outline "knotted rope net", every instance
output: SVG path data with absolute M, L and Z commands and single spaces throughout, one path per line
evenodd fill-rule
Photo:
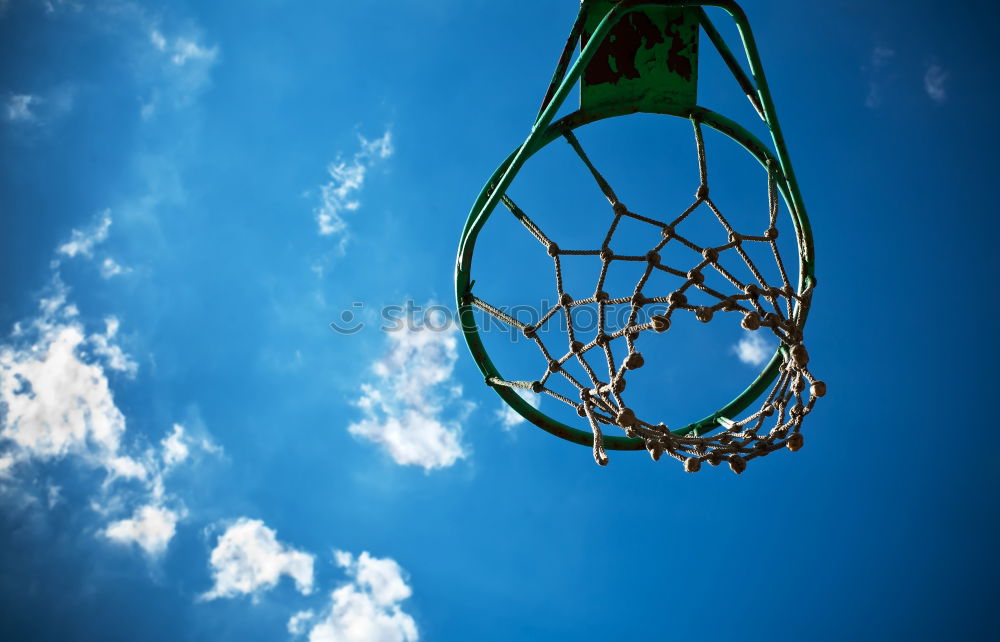
M 643 439 L 652 459 L 659 460 L 664 453 L 681 462 L 687 472 L 698 472 L 703 461 L 715 466 L 726 460 L 733 471 L 742 474 L 749 461 L 784 447 L 796 452 L 803 444 L 801 425 L 827 387 L 811 373 L 803 333 L 804 318 L 813 290 L 812 283 L 799 293 L 792 285 L 777 245 L 779 197 L 777 183 L 779 169 L 773 159 L 767 162 L 769 225 L 761 235 L 739 233 L 710 198 L 705 148 L 700 121 L 692 117 L 700 178 L 694 202 L 671 221 L 661 221 L 630 211 L 590 160 L 571 130 L 563 135 L 588 169 L 612 207 L 613 217 L 599 249 L 563 250 L 506 194 L 501 195 L 503 204 L 545 249 L 554 262 L 557 302 L 535 324 L 525 324 L 471 293 L 468 301 L 501 322 L 517 329 L 535 343 L 545 363 L 542 375 L 535 380 L 505 380 L 491 376 L 489 384 L 543 393 L 574 408 L 579 416 L 587 420 L 593 434 L 593 456 L 600 466 L 609 463 L 603 444 L 603 426 L 621 428 L 627 437 Z M 740 419 L 718 417 L 721 430 L 706 434 L 672 432 L 665 424 L 637 416 L 624 397 L 627 373 L 647 365 L 635 342 L 644 333 L 664 333 L 670 329 L 673 316 L 688 313 L 707 324 L 719 313 L 742 314 L 741 326 L 748 331 L 772 333 L 781 344 L 782 363 L 774 383 L 756 410 Z M 602 263 L 593 295 L 579 300 L 565 291 L 561 256 L 598 256 Z M 619 255 L 610 247 L 620 222 L 626 217 L 660 228 L 659 240 L 643 255 Z M 699 209 L 707 209 L 725 232 L 725 243 L 701 247 L 683 234 L 683 227 Z M 629 295 L 614 297 L 604 290 L 608 272 L 614 262 L 645 262 L 645 270 Z M 743 246 L 750 243 L 770 245 L 781 283 L 769 283 Z M 572 312 L 574 307 L 597 304 L 597 334 L 588 340 L 575 330 Z M 560 313 L 565 319 L 568 343 L 564 350 L 553 349 L 543 341 L 539 330 Z M 680 267 L 665 264 L 660 253 L 671 243 L 687 247 L 696 260 Z M 655 270 L 683 279 L 679 287 L 666 293 L 644 290 Z M 616 331 L 607 327 L 608 306 L 630 305 L 627 321 Z M 744 262 L 753 278 L 744 282 L 722 264 L 722 257 L 734 255 Z M 550 379 L 561 376 L 579 393 L 575 400 L 551 388 Z M 708 285 L 705 276 L 707 270 L 717 271 L 731 286 L 727 293 Z M 693 289 L 705 293 L 714 304 L 700 305 L 689 302 L 688 292 Z M 667 307 L 660 313 L 639 319 L 644 307 L 654 304 Z M 565 366 L 571 359 L 578 363 L 587 378 L 573 376 Z M 597 361 L 606 363 L 606 372 L 598 373 Z

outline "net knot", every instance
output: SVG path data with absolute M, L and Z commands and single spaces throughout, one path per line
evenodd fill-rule
M 622 202 L 617 202 L 612 205 L 614 213 L 618 216 L 623 216 L 628 214 L 628 209 Z
M 741 324 L 744 329 L 750 331 L 754 331 L 760 328 L 761 324 L 761 320 L 759 316 L 756 312 L 748 312 L 743 318 Z
M 632 370 L 640 368 L 644 365 L 644 360 L 642 354 L 638 352 L 634 352 L 627 357 L 624 364 L 626 368 Z
M 817 380 L 813 382 L 810 388 L 810 393 L 812 397 L 822 397 L 826 395 L 827 389 L 825 382 Z
M 550 242 L 547 247 L 547 252 L 550 257 L 555 257 L 559 254 L 560 250 L 559 246 L 554 242 Z
M 649 251 L 645 256 L 647 262 L 653 265 L 659 265 L 661 257 L 659 253 L 655 251 Z
M 662 333 L 669 329 L 670 325 L 670 319 L 662 315 L 654 315 L 651 319 L 652 327 L 655 332 Z
M 702 306 L 697 309 L 696 314 L 696 318 L 703 323 L 707 323 L 711 321 L 713 317 L 713 309 L 707 306 Z
M 747 465 L 747 461 L 742 457 L 738 455 L 731 455 L 729 458 L 729 464 L 732 471 L 737 474 L 742 474 L 745 470 Z
M 573 302 L 573 297 L 567 293 L 564 293 L 560 295 L 559 303 L 565 307 L 570 307 Z
M 771 227 L 765 231 L 764 236 L 768 241 L 772 241 L 777 239 L 779 234 L 777 228 Z
M 701 462 L 699 458 L 690 457 L 684 460 L 684 468 L 686 472 L 690 473 L 694 473 L 699 471 L 701 466 Z
M 606 262 L 610 261 L 614 256 L 613 251 L 609 247 L 605 247 L 600 250 L 599 255 L 602 260 Z
M 685 294 L 678 291 L 673 291 L 668 296 L 668 302 L 675 306 L 685 306 L 687 303 L 687 298 Z
M 698 187 L 696 194 L 696 198 L 699 200 L 706 200 L 709 195 L 709 188 L 707 184 L 703 184 Z
M 797 432 L 789 436 L 786 442 L 786 446 L 790 451 L 795 452 L 801 449 L 804 443 L 804 439 L 801 433 Z
M 622 408 L 616 416 L 615 420 L 618 425 L 622 427 L 630 427 L 637 424 L 637 420 L 633 411 L 628 408 Z
M 793 346 L 790 351 L 790 355 L 795 364 L 801 368 L 808 364 L 809 358 L 808 352 L 804 345 L 800 343 Z
M 719 253 L 717 249 L 713 248 L 706 248 L 702 250 L 702 255 L 708 262 L 714 263 L 718 259 Z

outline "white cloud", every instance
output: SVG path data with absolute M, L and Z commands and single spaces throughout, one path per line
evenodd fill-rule
M 769 358 L 770 355 L 773 351 L 767 342 L 763 339 L 759 333 L 747 331 L 744 337 L 733 347 L 733 351 L 743 363 L 751 365 L 759 365 Z
M 502 426 L 505 430 L 509 430 L 515 426 L 524 423 L 525 419 L 510 406 L 504 402 L 501 402 L 501 407 L 497 410 L 496 415 Z M 532 406 L 537 409 L 541 402 L 541 395 L 527 390 L 516 389 L 515 392 Z
M 320 235 L 327 236 L 340 236 L 341 246 L 346 242 L 347 225 L 342 215 L 343 212 L 357 210 L 361 204 L 358 198 L 366 176 L 367 170 L 380 160 L 388 159 L 393 153 L 391 132 L 387 130 L 380 138 L 370 141 L 359 135 L 360 148 L 349 160 L 338 159 L 328 165 L 327 170 L 331 179 L 320 187 L 321 205 L 314 210 Z
M 182 66 L 192 61 L 200 61 L 213 64 L 218 53 L 218 47 L 206 47 L 189 38 L 179 37 L 169 40 L 156 28 L 150 31 L 150 41 L 157 50 L 169 55 L 172 63 L 177 66 Z
M 113 370 L 123 372 L 130 376 L 135 376 L 139 365 L 114 342 L 120 324 L 117 317 L 105 317 L 105 332 L 101 334 L 92 334 L 89 338 L 93 354 L 104 358 L 107 367 Z
M 31 94 L 16 94 L 8 96 L 5 106 L 5 116 L 8 121 L 13 122 L 30 122 L 36 120 L 37 116 L 32 110 L 33 105 L 37 106 L 40 101 L 39 97 Z
M 162 451 L 162 456 L 165 466 L 170 467 L 174 466 L 182 462 L 188 458 L 190 451 L 184 439 L 184 427 L 178 424 L 174 424 L 171 433 L 161 441 Z
M 314 555 L 293 549 L 278 541 L 274 530 L 266 526 L 264 522 L 243 517 L 232 523 L 219 538 L 209 557 L 214 586 L 201 597 L 208 600 L 249 594 L 254 595 L 274 587 L 283 575 L 291 577 L 300 593 L 309 594 L 313 587 Z
M 315 615 L 314 611 L 310 610 L 303 610 L 292 615 L 287 624 L 287 627 L 290 634 L 298 636 L 304 634 L 308 627 L 309 622 L 314 619 Z
M 150 556 L 158 556 L 165 552 L 169 543 L 176 531 L 176 525 L 180 517 L 178 513 L 162 506 L 152 505 L 146 505 L 137 509 L 132 517 L 111 523 L 103 532 L 106 537 L 118 543 L 125 544 L 136 544 Z
M 13 456 L 18 459 L 46 459 L 77 455 L 111 472 L 125 470 L 119 450 L 121 437 L 125 430 L 125 418 L 115 404 L 104 369 L 100 363 L 85 361 L 82 354 L 89 345 L 95 354 L 103 352 L 123 367 L 131 363 L 113 342 L 113 333 L 87 337 L 73 307 L 65 304 L 66 288 L 56 281 L 56 295 L 39 303 L 43 313 L 29 323 L 29 331 L 19 324 L 14 335 L 23 338 L 30 332 L 37 338 L 22 346 L 0 345 L 0 401 L 7 411 L 0 435 L 13 445 Z M 93 344 L 94 337 L 102 337 L 103 343 Z
M 419 635 L 414 618 L 400 608 L 400 603 L 411 596 L 413 590 L 406 582 L 403 571 L 395 560 L 388 558 L 375 558 L 364 552 L 356 559 L 348 553 L 338 551 L 335 555 L 336 562 L 346 570 L 351 580 L 332 592 L 330 605 L 320 616 L 319 621 L 309 630 L 309 642 L 417 642 Z M 288 627 L 292 631 L 293 619 L 297 629 L 304 630 L 303 620 L 296 620 L 302 613 L 294 615 Z
M 182 66 L 186 64 L 190 61 L 199 61 L 214 62 L 218 52 L 217 47 L 205 47 L 191 40 L 183 38 L 178 38 L 174 44 L 174 52 L 170 59 L 175 65 Z
M 931 99 L 938 103 L 946 102 L 947 96 L 946 84 L 950 74 L 941 66 L 937 64 L 931 64 L 927 69 L 924 76 L 924 87 L 926 92 Z
M 57 485 L 51 484 L 47 488 L 47 505 L 50 510 L 61 501 L 61 487 Z
M 164 470 L 169 470 L 191 459 L 200 452 L 218 455 L 222 455 L 222 448 L 215 444 L 209 437 L 197 437 L 191 434 L 189 430 L 182 425 L 175 423 L 172 427 L 171 432 L 160 441 L 160 457 L 162 461 Z
M 73 229 L 71 233 L 71 239 L 56 249 L 58 253 L 72 258 L 78 255 L 86 257 L 91 257 L 93 248 L 107 239 L 112 221 L 110 208 L 101 213 L 98 221 L 88 229 Z
M 4 101 L 2 114 L 4 119 L 8 122 L 22 126 L 30 126 L 34 132 L 47 131 L 47 126 L 53 123 L 70 112 L 75 104 L 76 88 L 69 83 L 48 87 L 39 93 L 9 94 Z
M 100 264 L 100 271 L 102 278 L 109 279 L 115 276 L 127 273 L 132 269 L 123 267 L 110 257 L 106 257 Z
M 349 426 L 348 431 L 382 446 L 397 464 L 422 466 L 426 470 L 451 466 L 466 455 L 460 440 L 461 427 L 457 421 L 448 421 L 442 416 L 449 407 L 462 413 L 461 388 L 450 382 L 456 358 L 456 331 L 452 326 L 438 332 L 421 325 L 415 328 L 405 327 L 388 334 L 389 349 L 382 359 L 374 364 L 375 383 L 361 385 L 361 396 L 354 402 L 366 414 L 364 419 Z
M 177 429 L 163 441 L 164 452 L 160 457 L 151 449 L 138 453 L 134 439 L 126 444 L 126 418 L 116 404 L 109 380 L 112 371 L 134 376 L 138 365 L 117 343 L 119 321 L 113 316 L 104 319 L 104 331 L 88 334 L 75 306 L 67 301 L 68 290 L 56 273 L 53 277 L 51 296 L 40 298 L 38 316 L 15 324 L 9 343 L 0 344 L 0 477 L 6 483 L 21 484 L 35 475 L 36 465 L 52 461 L 70 460 L 103 471 L 106 476 L 89 505 L 103 518 L 113 519 L 100 533 L 117 543 L 135 543 L 151 556 L 162 554 L 175 532 L 177 522 L 186 515 L 181 502 L 164 491 L 164 476 L 168 468 L 180 463 L 175 439 L 180 439 Z M 46 489 L 50 508 L 60 501 L 59 487 L 49 483 Z M 113 516 L 126 509 L 132 516 L 115 520 Z M 203 450 L 214 448 L 208 438 L 202 438 Z M 167 502 L 179 507 L 166 508 Z
M 167 50 L 167 40 L 158 30 L 154 29 L 150 33 L 150 41 L 156 49 L 162 52 Z

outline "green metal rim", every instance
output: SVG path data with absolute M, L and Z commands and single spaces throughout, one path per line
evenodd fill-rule
M 491 378 L 504 379 L 488 355 L 479 333 L 472 306 L 465 299 L 471 280 L 471 266 L 475 243 L 479 233 L 492 212 L 484 210 L 492 193 L 491 187 L 496 185 L 522 150 L 518 148 L 508 156 L 486 183 L 471 211 L 462 236 L 456 274 L 456 296 L 463 332 L 471 353 L 488 383 Z M 719 427 L 719 417 L 733 418 L 752 404 L 771 384 L 778 374 L 783 357 L 780 347 L 755 380 L 738 396 L 715 412 L 674 432 L 680 435 L 693 433 L 704 434 Z M 582 445 L 592 446 L 592 432 L 574 428 L 555 419 L 534 408 L 508 387 L 492 386 L 502 399 L 527 420 L 551 434 Z M 774 157 L 770 150 L 750 132 L 735 122 L 712 111 L 698 107 L 675 116 L 692 117 L 726 135 L 741 145 L 764 166 Z M 520 158 L 524 162 L 532 155 L 567 132 L 587 124 L 619 115 L 616 111 L 603 113 L 573 113 L 554 123 L 534 139 L 538 142 Z M 605 435 L 605 448 L 617 450 L 637 450 L 646 448 L 642 439 Z M 799 217 L 795 216 L 787 184 L 779 179 L 778 187 L 789 208 L 797 234 L 801 238 Z M 811 253 L 811 247 L 800 245 L 800 255 L 804 251 L 807 258 Z
M 478 233 L 519 169 L 529 157 L 566 131 L 602 119 L 632 113 L 620 109 L 570 114 L 552 125 L 556 113 L 596 52 L 598 44 L 626 13 L 654 6 L 681 7 L 721 7 L 733 18 L 741 38 L 765 122 L 769 129 L 780 170 L 778 187 L 791 213 L 799 249 L 799 274 L 798 289 L 800 293 L 815 284 L 815 264 L 811 229 L 751 30 L 743 10 L 733 0 L 717 0 L 705 2 L 678 0 L 624 0 L 613 7 L 594 31 L 590 41 L 561 79 L 559 67 L 552 82 L 559 87 L 548 96 L 527 140 L 504 161 L 484 187 L 471 211 L 462 234 L 456 267 L 456 297 L 465 339 L 474 358 L 488 382 L 493 378 L 503 379 L 487 354 L 479 335 L 472 308 L 466 300 L 470 287 L 472 255 Z M 777 375 L 785 347 L 781 346 L 755 381 L 735 399 L 707 417 L 673 432 L 677 434 L 702 434 L 718 428 L 720 417 L 732 418 L 744 410 L 764 392 Z M 581 445 L 593 446 L 593 435 L 555 420 L 535 409 L 510 388 L 493 386 L 501 398 L 527 420 L 554 435 Z M 695 107 L 670 115 L 696 118 L 740 143 L 762 163 L 773 157 L 771 151 L 754 136 L 733 121 L 706 109 Z M 605 448 L 617 450 L 638 450 L 646 447 L 642 440 L 607 435 L 604 440 Z M 804 323 L 809 306 L 799 304 L 793 312 L 800 323 Z M 702 10 L 700 19 L 707 32 L 718 33 Z

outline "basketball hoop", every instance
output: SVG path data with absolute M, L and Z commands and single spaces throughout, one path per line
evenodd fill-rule
M 494 172 L 474 204 L 461 238 L 456 269 L 456 295 L 466 341 L 488 384 L 521 416 L 556 436 L 592 447 L 595 460 L 603 466 L 609 461 L 605 450 L 647 450 L 656 461 L 665 453 L 695 473 L 704 461 L 714 466 L 726 461 L 734 472 L 742 473 L 749 461 L 784 447 L 796 452 L 803 444 L 801 425 L 827 387 L 812 375 L 803 330 L 816 283 L 811 232 L 750 29 L 743 11 L 732 1 L 700 2 L 584 0 L 529 137 Z M 703 324 L 727 315 L 739 315 L 744 330 L 774 335 L 780 346 L 755 380 L 732 401 L 697 421 L 673 430 L 655 417 L 639 416 L 627 402 L 625 388 L 629 372 L 651 367 L 635 344 L 642 335 L 667 333 L 677 315 L 692 315 Z M 691 121 L 699 176 L 691 204 L 664 221 L 629 208 L 587 155 L 573 130 L 593 122 L 639 112 L 669 115 Z M 607 223 L 591 248 L 566 250 L 506 193 L 516 175 L 530 157 L 559 138 L 568 142 L 610 204 Z M 479 233 L 499 204 L 512 213 L 554 262 L 557 303 L 535 324 L 524 324 L 478 296 L 473 289 L 472 258 Z M 769 216 L 754 230 L 737 229 L 712 199 L 703 127 L 714 129 L 743 146 L 765 169 Z M 716 48 L 771 134 L 773 149 L 731 119 L 697 105 L 698 43 L 702 30 Z M 538 347 L 545 369 L 537 379 L 504 378 L 486 352 L 473 311 L 477 309 L 517 330 Z M 575 296 L 564 289 L 561 260 L 577 254 L 600 258 L 593 292 Z M 721 7 L 732 16 L 741 35 L 751 74 L 747 76 L 702 7 Z M 625 218 L 650 227 L 654 239 L 644 255 L 626 255 L 614 251 L 615 230 Z M 779 197 L 790 211 L 798 257 L 798 283 L 791 281 L 777 244 Z M 521 389 L 545 394 L 575 409 L 587 431 L 565 424 L 536 409 L 516 392 Z M 630 292 L 605 292 L 608 267 L 618 261 L 645 265 L 645 271 Z M 718 243 L 696 243 L 685 235 L 685 225 L 698 215 L 718 221 Z M 571 310 L 584 305 L 597 306 L 598 329 L 592 338 L 576 335 Z M 752 243 L 771 248 L 778 279 L 769 281 L 746 250 Z M 568 344 L 556 347 L 543 341 L 539 331 L 555 319 L 565 319 Z M 581 108 L 557 121 L 554 117 L 576 82 L 580 81 Z M 605 318 L 612 305 L 630 309 L 625 325 L 613 331 L 605 326 Z M 677 288 L 657 291 L 646 288 L 651 275 L 659 271 L 676 278 Z M 686 247 L 690 260 L 682 264 L 664 261 L 662 251 L 668 247 Z M 578 393 L 574 399 L 550 387 L 553 378 L 563 378 Z M 740 260 L 754 278 L 740 278 L 722 262 Z M 726 290 L 706 284 L 706 272 L 725 278 Z M 586 377 L 573 376 L 564 366 L 571 361 L 581 367 Z M 643 317 L 643 311 L 651 305 L 665 306 L 664 312 Z M 693 303 L 691 293 L 709 297 L 711 305 Z M 569 64 L 579 41 L 581 54 Z M 605 435 L 605 427 L 622 433 Z

